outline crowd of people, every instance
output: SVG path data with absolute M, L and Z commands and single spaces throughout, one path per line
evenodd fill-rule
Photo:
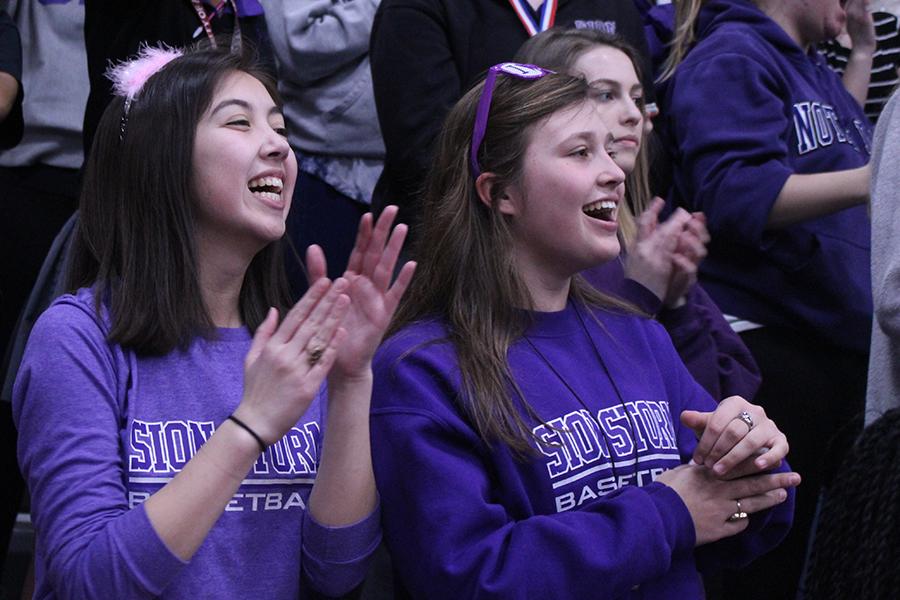
M 368 598 L 803 598 L 889 597 L 900 579 L 891 539 L 898 517 L 890 446 L 898 436 L 895 198 L 900 41 L 894 8 L 860 0 L 685 0 L 677 2 L 558 0 L 183 0 L 54 2 L 0 4 L 0 197 L 3 211 L 2 302 L 3 554 L 23 495 L 35 532 L 32 590 L 35 598 L 159 597 Z

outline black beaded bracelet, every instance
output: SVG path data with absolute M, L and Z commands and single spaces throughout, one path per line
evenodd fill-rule
M 265 452 L 267 447 L 261 437 L 246 424 L 237 418 L 233 415 L 229 415 L 228 420 L 230 420 L 246 431 L 255 439 L 258 444 L 260 448 L 261 452 Z

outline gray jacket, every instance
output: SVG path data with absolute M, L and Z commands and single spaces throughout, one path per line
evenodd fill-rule
M 872 228 L 872 276 L 874 315 L 866 407 L 866 424 L 870 423 L 887 410 L 900 406 L 900 235 L 900 171 L 897 167 L 897 160 L 900 155 L 900 95 L 894 93 L 882 112 L 875 131 L 872 158 L 871 210 Z
M 323 155 L 382 159 L 384 150 L 375 108 L 368 54 L 370 32 L 378 0 L 262 0 L 267 25 L 278 65 L 279 89 L 285 103 L 285 112 L 291 145 L 300 152 Z
M 75 169 L 80 168 L 83 162 L 82 127 L 89 86 L 83 30 L 84 24 L 84 4 L 77 1 L 67 3 L 11 0 L 0 2 L 0 7 L 8 11 L 18 27 L 21 37 L 23 56 L 22 86 L 24 91 L 23 112 L 25 126 L 23 140 L 15 147 L 0 154 L 0 165 L 8 167 L 28 166 L 38 164 Z

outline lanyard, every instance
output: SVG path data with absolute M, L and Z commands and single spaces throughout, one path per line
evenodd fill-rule
M 530 37 L 535 35 L 552 27 L 554 23 L 557 9 L 558 0 L 546 0 L 540 9 L 538 22 L 535 22 L 531 14 L 531 10 L 526 0 L 508 0 L 515 11 Z
M 209 39 L 213 48 L 217 47 L 217 43 L 211 25 L 212 19 L 218 15 L 227 4 L 230 4 L 234 15 L 234 25 L 231 43 L 231 51 L 236 52 L 241 46 L 241 34 L 237 8 L 234 0 L 222 0 L 212 13 L 208 13 L 201 0 L 191 0 L 194 9 L 201 22 L 201 26 Z M 194 38 L 199 34 L 200 28 L 194 34 Z

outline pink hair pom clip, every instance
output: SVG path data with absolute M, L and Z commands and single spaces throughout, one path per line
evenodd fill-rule
M 136 57 L 129 60 L 110 67 L 106 72 L 106 77 L 112 81 L 115 93 L 129 101 L 135 98 L 149 78 L 160 70 L 168 63 L 182 56 L 182 52 L 177 49 L 165 47 L 157 47 L 143 46 Z
M 143 46 L 134 58 L 109 67 L 104 75 L 113 82 L 113 90 L 116 95 L 124 97 L 124 106 L 120 126 L 120 141 L 124 140 L 130 107 L 148 79 L 170 62 L 182 56 L 182 51 L 177 49 L 163 46 L 157 47 Z

